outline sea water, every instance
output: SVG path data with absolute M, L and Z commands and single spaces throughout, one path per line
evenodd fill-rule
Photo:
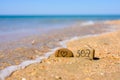
M 52 29 L 65 27 L 80 21 L 89 21 L 93 22 L 91 21 L 102 20 L 113 20 L 120 19 L 120 15 L 39 15 L 35 16 L 25 15 L 1 15 L 0 18 L 0 41 L 3 41 L 12 39 L 26 36 L 35 34 L 39 34 L 44 33 L 44 32 Z

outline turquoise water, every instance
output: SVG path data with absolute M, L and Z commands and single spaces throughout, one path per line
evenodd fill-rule
M 112 19 L 110 20 L 116 19 L 120 19 L 120 15 L 35 15 L 37 16 L 31 15 L 0 15 L 0 18 L 18 18 L 16 19 L 21 18 L 25 18 L 23 19 L 28 18 L 39 18 L 46 19 L 44 18 L 49 19 L 54 19 L 52 18 L 57 19 L 59 18 L 60 19 L 75 19 L 88 20 L 92 20 L 90 19 L 95 20 L 105 20 Z
M 41 33 L 50 29 L 59 28 L 63 27 L 68 26 L 77 22 L 78 21 L 89 21 L 104 20 L 113 20 L 120 19 L 120 15 L 57 15 L 49 16 L 51 15 L 45 16 L 47 15 L 35 16 L 29 16 L 23 15 L 25 16 L 21 15 L 23 16 L 11 15 L 13 16 L 5 15 L 1 15 L 0 18 L 0 38 L 1 36 L 3 37 L 7 35 L 7 36 L 12 35 L 18 34 L 16 35 L 18 36 L 22 34 L 23 37 L 23 35 L 34 34 Z
M 49 16 L 0 16 L 0 34 L 6 34 L 10 33 L 9 34 L 11 33 L 18 32 L 18 33 L 22 31 L 23 32 L 33 32 L 33 34 L 36 30 L 44 28 L 45 29 L 50 29 L 62 26 L 66 26 L 75 22 L 77 20 L 75 19 L 56 17 L 54 16 L 55 17 Z

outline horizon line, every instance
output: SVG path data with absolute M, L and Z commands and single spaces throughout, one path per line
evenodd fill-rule
M 120 16 L 120 14 L 0 14 L 0 16 Z

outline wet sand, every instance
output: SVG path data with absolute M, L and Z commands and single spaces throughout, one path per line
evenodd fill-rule
M 0 65 L 3 70 L 6 66 L 18 64 L 26 60 L 34 59 L 38 56 L 40 56 L 47 52 L 50 50 L 50 49 L 61 46 L 57 43 L 64 40 L 69 39 L 75 36 L 83 36 L 96 34 L 100 34 L 105 32 L 109 32 L 112 30 L 117 28 L 118 30 L 118 27 L 110 27 L 114 25 L 115 24 L 101 23 L 95 23 L 97 24 L 87 25 L 75 24 L 75 25 L 68 27 L 54 30 L 42 35 L 37 35 L 26 38 L 18 41 L 4 44 L 1 44 L 0 46 L 4 48 L 0 51 L 1 63 L 3 64 Z M 27 80 L 46 80 L 63 79 L 68 79 L 73 80 L 77 79 L 77 80 L 81 79 L 92 80 L 89 76 L 93 75 L 94 73 L 98 75 L 94 75 L 96 76 L 101 77 L 99 74 L 95 73 L 97 71 L 100 66 L 101 64 L 104 66 L 101 68 L 105 68 L 104 65 L 105 64 L 109 63 L 109 61 L 107 58 L 103 59 L 101 57 L 105 58 L 102 56 L 98 56 L 101 58 L 100 60 L 91 62 L 91 61 L 78 58 L 58 58 L 52 57 L 47 60 L 43 60 L 42 63 L 38 63 L 31 65 L 26 68 L 22 70 L 19 70 L 13 73 L 7 80 L 22 80 L 20 79 Z M 73 49 L 73 45 L 72 45 L 66 44 L 68 45 L 67 47 L 74 52 L 74 48 L 77 49 L 78 43 L 76 43 Z M 89 41 L 87 42 L 92 42 L 88 40 L 94 39 L 93 40 L 96 38 L 92 37 L 90 39 L 86 39 Z M 103 75 L 104 70 L 101 69 L 102 72 L 100 73 Z M 109 39 L 111 37 L 107 36 L 109 37 L 105 39 Z M 102 63 L 105 61 L 107 62 L 103 64 Z M 120 67 L 118 66 L 114 67 L 116 68 Z M 96 70 L 92 70 L 93 68 L 94 67 L 95 69 Z M 99 55 L 97 52 L 96 56 Z M 99 36 L 97 40 L 99 41 Z M 78 66 L 78 70 L 76 70 L 77 68 Z M 95 42 L 93 45 L 96 44 Z M 87 67 L 87 66 L 91 66 L 90 67 Z M 92 45 L 92 44 L 93 43 L 89 44 Z M 102 43 L 101 45 L 99 46 L 103 45 Z M 96 48 L 99 49 L 99 48 L 100 47 Z M 97 66 L 98 68 L 95 68 Z M 113 34 L 115 33 L 110 33 Z M 110 43 L 112 44 L 111 41 Z M 95 71 L 92 73 L 91 72 Z M 69 43 L 71 44 L 71 42 Z M 103 42 L 99 42 L 101 43 Z M 86 67 L 85 69 L 85 65 Z M 104 79 L 103 77 L 102 79 Z M 104 40 L 103 41 L 104 43 Z M 84 71 L 81 71 L 82 70 Z

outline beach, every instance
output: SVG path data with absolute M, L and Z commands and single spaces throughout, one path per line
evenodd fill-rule
M 15 80 L 119 80 L 120 78 L 120 50 L 120 41 L 119 43 L 120 37 L 120 31 L 118 30 L 119 31 L 107 33 L 95 36 L 89 36 L 84 38 L 80 38 L 73 40 L 68 41 L 66 44 L 68 49 L 72 51 L 75 55 L 75 51 L 76 51 L 85 46 L 86 46 L 86 44 L 91 46 L 91 47 L 95 49 L 95 57 L 96 57 L 100 58 L 97 60 L 93 60 L 93 61 L 86 59 L 76 57 L 68 58 L 70 57 L 64 58 L 55 57 L 54 54 L 52 55 L 47 59 L 42 60 L 42 62 L 33 64 L 25 68 L 26 69 L 19 70 L 15 72 L 9 77 L 5 80 L 10 80 L 14 79 Z M 111 24 L 113 24 L 112 22 Z
M 0 3 L 0 80 L 120 80 L 120 0 L 98 0 L 100 1 L 94 0 L 38 0 L 1 0 Z
M 0 45 L 0 50 L 1 48 L 0 52 L 1 56 L 0 57 L 1 60 L 0 61 L 1 65 L 0 63 L 0 69 L 3 69 L 8 66 L 13 65 L 19 64 L 24 61 L 27 60 L 35 59 L 38 56 L 40 56 L 47 52 L 51 49 L 55 48 L 56 47 L 60 47 L 59 42 L 64 40 L 69 39 L 73 37 L 82 36 L 97 34 L 104 33 L 102 32 L 107 32 L 115 29 L 107 28 L 110 26 L 105 24 L 99 23 L 97 23 L 93 24 L 95 23 L 84 22 L 83 25 L 80 21 L 79 23 L 72 25 L 68 27 L 66 27 L 50 30 L 42 34 L 39 34 L 39 31 L 38 34 L 25 37 L 17 40 L 6 42 L 2 42 Z M 102 27 L 100 30 L 99 27 Z
M 11 42 L 0 44 L 0 45 L 3 49 L 0 52 L 0 61 L 1 65 L 0 65 L 2 80 L 4 76 L 7 77 L 6 80 L 102 80 L 119 80 L 120 70 L 120 56 L 119 52 L 120 46 L 119 40 L 120 40 L 119 34 L 120 35 L 119 27 L 120 25 L 120 21 L 116 20 L 118 21 L 99 21 L 95 23 L 91 22 L 83 22 L 85 23 L 79 22 L 77 23 L 68 27 L 65 27 L 57 29 L 50 30 L 43 34 L 39 35 L 30 36 L 22 39 Z M 2 73 L 2 70 L 9 66 L 15 65 L 19 65 L 23 62 L 27 60 L 34 60 L 39 57 L 44 55 L 52 49 L 54 48 L 61 47 L 65 47 L 72 51 L 75 56 L 76 51 L 85 46 L 87 45 L 91 45 L 90 46 L 95 49 L 95 57 L 99 58 L 98 60 L 94 60 L 92 61 L 80 58 L 75 57 L 71 58 L 58 58 L 54 56 L 54 52 L 53 51 L 51 56 L 47 59 L 43 59 L 42 61 L 38 61 L 37 63 L 33 63 L 24 67 L 25 68 L 18 68 L 18 70 L 9 75 L 9 76 Z M 68 40 L 64 43 L 61 44 L 64 46 L 61 46 L 59 42 L 66 41 L 64 40 Z M 8 54 L 3 54 L 5 53 L 10 53 Z

